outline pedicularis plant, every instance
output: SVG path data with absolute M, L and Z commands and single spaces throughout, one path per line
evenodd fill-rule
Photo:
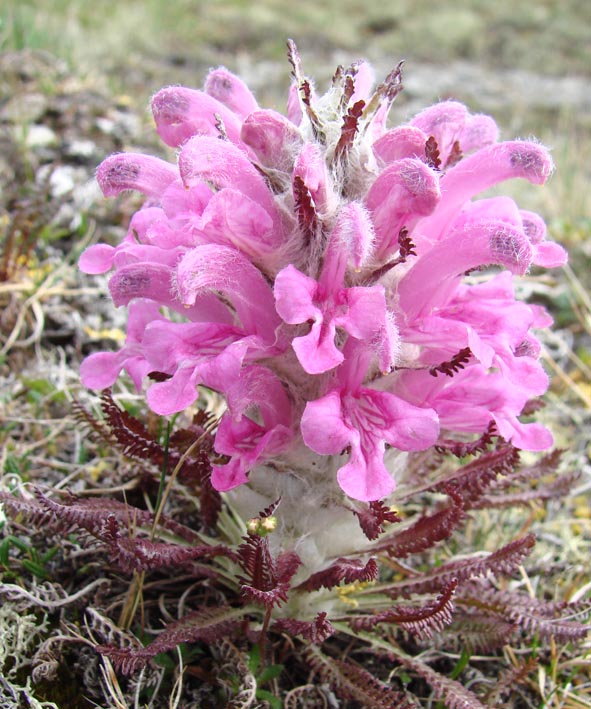
M 560 618 L 567 604 L 536 601 L 494 578 L 514 571 L 533 547 L 533 535 L 518 537 L 496 551 L 435 561 L 431 548 L 452 536 L 473 511 L 555 496 L 566 484 L 564 478 L 546 482 L 559 457 L 555 452 L 524 468 L 518 450 L 541 451 L 552 447 L 552 434 L 540 423 L 525 421 L 548 386 L 534 329 L 551 324 L 544 308 L 516 300 L 513 281 L 534 266 L 555 267 L 566 263 L 565 250 L 547 239 L 543 220 L 504 196 L 475 199 L 476 195 L 512 177 L 543 185 L 554 168 L 546 148 L 532 141 L 499 142 L 496 123 L 452 100 L 435 104 L 401 127 L 386 128 L 387 113 L 402 87 L 400 65 L 373 90 L 373 73 L 365 61 L 337 69 L 328 92 L 320 97 L 303 73 L 295 45 L 288 43 L 293 79 L 286 116 L 260 107 L 244 82 L 224 69 L 212 70 L 202 91 L 173 86 L 156 93 L 151 106 L 160 138 L 177 151 L 177 164 L 144 154 L 116 154 L 99 165 L 98 180 L 106 197 L 134 189 L 147 196 L 119 246 L 100 244 L 85 250 L 79 264 L 86 273 L 114 272 L 108 284 L 115 305 L 129 308 L 127 339 L 121 351 L 91 354 L 82 365 L 82 382 L 92 389 L 108 389 L 125 370 L 154 413 L 168 417 L 183 411 L 193 423 L 158 442 L 104 393 L 105 423 L 81 413 L 97 431 L 116 440 L 128 456 L 154 461 L 170 477 L 154 514 L 121 504 L 72 499 L 59 503 L 40 495 L 29 511 L 86 529 L 105 545 L 112 562 L 137 576 L 165 567 L 203 581 L 209 592 L 196 593 L 193 610 L 169 625 L 148 646 L 100 647 L 124 674 L 134 673 L 158 654 L 186 641 L 223 644 L 240 632 L 274 659 L 283 635 L 291 635 L 292 660 L 313 673 L 305 688 L 280 687 L 287 706 L 312 706 L 312 695 L 328 685 L 341 698 L 372 707 L 416 706 L 412 688 L 387 675 L 396 666 L 428 683 L 448 707 L 478 707 L 495 702 L 526 670 L 519 666 L 500 685 L 474 693 L 429 665 L 430 649 L 443 646 L 468 653 L 494 650 L 523 636 L 578 638 L 586 627 Z M 173 500 L 172 481 L 190 492 L 192 525 L 179 515 L 162 514 L 163 502 Z M 341 653 L 349 642 L 372 655 L 375 674 Z

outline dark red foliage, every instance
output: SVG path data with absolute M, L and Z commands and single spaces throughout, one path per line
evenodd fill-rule
M 388 537 L 373 550 L 377 552 L 385 552 L 393 558 L 405 558 L 411 554 L 423 552 L 432 547 L 439 542 L 450 537 L 453 532 L 464 522 L 466 516 L 462 497 L 453 490 L 448 490 L 449 504 L 436 512 L 421 517 L 409 527 Z
M 297 587 L 298 590 L 309 591 L 319 590 L 321 588 L 325 588 L 330 589 L 342 583 L 348 584 L 356 581 L 365 582 L 375 580 L 378 575 L 378 568 L 376 560 L 373 558 L 369 559 L 364 565 L 360 559 L 353 559 L 339 558 L 329 567 L 310 576 L 304 583 Z
M 370 630 L 379 623 L 386 623 L 395 624 L 419 638 L 429 638 L 436 632 L 441 632 L 443 628 L 452 622 L 454 606 L 452 601 L 458 582 L 454 578 L 448 585 L 443 588 L 439 596 L 433 601 L 421 607 L 404 607 L 396 606 L 383 612 L 358 616 L 351 619 L 350 624 L 356 630 Z
M 395 511 L 386 506 L 383 501 L 371 501 L 363 511 L 355 510 L 354 512 L 358 518 L 361 529 L 369 540 L 374 541 L 384 532 L 384 525 L 387 523 L 396 523 L 402 520 Z
M 278 605 L 287 600 L 291 580 L 302 562 L 295 552 L 284 552 L 275 559 L 270 552 L 269 538 L 249 533 L 238 549 L 238 562 L 246 575 L 237 578 L 241 585 L 240 592 L 244 601 L 250 601 L 269 608 Z
M 319 225 L 319 221 L 314 202 L 309 189 L 301 176 L 297 175 L 293 179 L 294 210 L 298 221 L 299 226 L 307 241 L 311 241 L 314 236 L 317 232 Z
M 125 456 L 143 463 L 149 462 L 161 472 L 166 464 L 168 473 L 180 465 L 178 472 L 178 481 L 195 488 L 200 500 L 200 511 L 204 526 L 209 529 L 214 527 L 221 508 L 221 496 L 212 486 L 210 481 L 211 469 L 210 457 L 213 449 L 213 436 L 205 430 L 211 415 L 200 411 L 195 417 L 190 427 L 176 431 L 170 437 L 167 449 L 160 445 L 148 431 L 142 422 L 117 406 L 108 388 L 101 393 L 101 406 L 105 418 L 104 422 L 98 421 L 79 404 L 75 408 L 77 418 L 91 427 L 103 440 L 115 445 Z M 200 444 L 181 463 L 181 459 L 186 452 L 197 440 Z
M 279 632 L 285 632 L 292 636 L 298 635 L 305 640 L 314 644 L 321 644 L 329 637 L 334 634 L 335 630 L 331 623 L 327 619 L 327 612 L 320 612 L 313 621 L 302 621 L 291 618 L 281 618 L 274 621 L 273 630 Z
M 148 571 L 169 566 L 181 567 L 197 559 L 207 559 L 217 556 L 234 557 L 233 553 L 223 545 L 212 546 L 206 545 L 187 547 L 160 542 L 155 542 L 145 538 L 133 537 L 117 537 L 109 546 L 111 560 L 115 563 L 124 571 L 130 573 L 134 571 Z
M 452 167 L 456 164 L 463 158 L 463 153 L 459 141 L 455 140 L 453 144 L 449 155 L 445 165 L 446 170 Z
M 399 255 L 394 259 L 386 263 L 372 273 L 369 283 L 373 283 L 376 282 L 392 269 L 400 264 L 405 263 L 409 256 L 416 256 L 416 246 L 410 237 L 407 227 L 402 227 L 399 232 L 398 238 L 399 250 Z
M 294 77 L 298 90 L 299 95 L 311 124 L 314 134 L 317 140 L 322 143 L 326 143 L 326 138 L 323 132 L 320 120 L 312 106 L 312 93 L 310 83 L 303 73 L 301 59 L 294 40 L 288 39 L 287 43 L 288 53 L 288 59 L 292 67 L 292 76 Z
M 440 373 L 453 378 L 454 374 L 463 369 L 472 356 L 472 353 L 469 347 L 465 347 L 458 352 L 451 360 L 442 363 L 429 368 L 429 372 L 431 375 L 436 377 Z
M 387 104 L 391 104 L 403 89 L 402 78 L 402 68 L 404 64 L 404 61 L 400 61 L 398 65 L 387 75 L 383 83 L 378 86 L 375 93 L 381 98 L 386 100 Z
M 434 136 L 430 136 L 426 142 L 425 147 L 425 161 L 427 165 L 435 170 L 439 170 L 441 165 L 441 161 L 439 147 L 437 142 Z
M 506 619 L 512 622 L 530 637 L 536 635 L 541 638 L 548 638 L 552 636 L 558 641 L 574 641 L 586 638 L 591 630 L 591 625 L 572 619 L 575 615 L 588 616 L 591 611 L 591 602 L 573 603 L 561 602 L 557 603 L 536 599 L 524 594 L 508 591 L 500 591 L 491 587 L 486 587 L 474 580 L 462 590 L 462 603 L 490 617 Z
M 343 124 L 341 130 L 341 134 L 336 146 L 334 156 L 336 161 L 347 155 L 353 144 L 354 140 L 358 130 L 358 124 L 363 112 L 365 105 L 364 101 L 360 100 L 350 107 L 343 119 Z
M 395 658 L 408 669 L 411 670 L 427 681 L 434 691 L 434 698 L 438 700 L 444 699 L 446 709 L 486 709 L 485 705 L 481 703 L 478 697 L 458 682 L 439 673 L 424 662 L 418 658 L 400 655 Z
M 519 451 L 512 445 L 501 440 L 494 450 L 482 453 L 478 458 L 466 464 L 454 473 L 445 477 L 440 484 L 436 486 L 436 490 L 449 494 L 453 491 L 462 498 L 464 509 L 471 509 L 478 506 L 478 502 L 486 490 L 493 486 L 500 475 L 511 475 L 519 462 Z
M 173 649 L 183 642 L 190 642 L 203 641 L 209 644 L 230 637 L 237 632 L 243 622 L 244 612 L 240 609 L 235 609 L 227 606 L 212 608 L 203 608 L 188 615 L 175 622 L 168 624 L 155 640 L 145 647 L 133 647 L 119 648 L 109 645 L 96 647 L 98 651 L 109 658 L 117 670 L 126 675 L 132 674 L 146 665 L 148 661 L 158 654 Z
M 448 439 L 440 439 L 435 446 L 436 450 L 441 453 L 448 453 L 456 457 L 461 458 L 477 454 L 483 452 L 493 443 L 494 439 L 497 435 L 495 422 L 491 421 L 486 430 L 480 437 L 473 441 L 467 442 Z
M 321 681 L 326 684 L 342 699 L 358 702 L 360 706 L 375 709 L 418 709 L 418 704 L 411 700 L 406 693 L 395 691 L 357 664 L 349 660 L 343 660 L 324 655 L 317 648 L 310 648 L 305 654 L 307 662 Z M 321 683 L 315 678 L 315 683 Z
M 535 543 L 535 538 L 533 534 L 529 534 L 519 539 L 514 540 L 489 555 L 473 557 L 446 563 L 430 572 L 389 584 L 385 587 L 384 592 L 389 596 L 395 598 L 403 596 L 407 598 L 413 594 L 429 593 L 441 589 L 455 579 L 460 584 L 470 579 L 485 576 L 490 573 L 496 576 L 504 576 L 511 575 L 518 567 L 532 550 Z

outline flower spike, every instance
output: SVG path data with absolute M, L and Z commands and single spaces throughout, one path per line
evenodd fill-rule
M 217 456 L 212 473 L 213 486 L 225 492 L 246 484 L 255 498 L 299 490 L 305 500 L 313 489 L 328 509 L 340 496 L 374 504 L 392 494 L 397 480 L 396 460 L 459 435 L 481 437 L 491 428 L 516 446 L 537 450 L 550 444 L 550 435 L 541 424 L 519 420 L 528 402 L 544 392 L 549 382 L 538 360 L 541 348 L 532 330 L 550 323 L 543 308 L 517 301 L 513 282 L 533 265 L 555 267 L 565 263 L 565 250 L 547 239 L 543 220 L 506 197 L 477 198 L 481 192 L 515 176 L 542 185 L 553 170 L 548 150 L 533 141 L 498 142 L 498 129 L 491 117 L 471 113 L 458 101 L 444 101 L 424 110 L 407 124 L 386 129 L 386 116 L 402 87 L 401 63 L 374 89 L 372 68 L 363 60 L 337 69 L 327 93 L 322 95 L 305 75 L 295 43 L 287 43 L 293 78 L 286 116 L 261 107 L 245 83 L 222 66 L 209 72 L 203 90 L 174 86 L 158 91 L 151 102 L 158 133 L 166 144 L 178 148 L 177 164 L 135 153 L 111 156 L 98 168 L 97 177 L 106 196 L 137 189 L 148 197 L 119 246 L 93 245 L 81 256 L 80 267 L 91 274 L 112 271 L 109 286 L 115 305 L 130 307 L 128 339 L 119 354 L 92 354 L 83 365 L 84 382 L 96 388 L 109 385 L 125 370 L 140 389 L 147 373 L 160 373 L 147 387 L 148 406 L 163 415 L 191 409 L 204 387 L 226 404 L 211 444 Z M 315 558 L 318 549 L 312 541 L 301 557 Z

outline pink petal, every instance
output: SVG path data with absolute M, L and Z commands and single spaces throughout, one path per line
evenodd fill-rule
M 127 305 L 133 298 L 149 298 L 165 305 L 169 305 L 173 299 L 172 294 L 172 267 L 163 264 L 151 263 L 135 263 L 121 267 L 109 280 L 109 288 L 115 306 Z
M 341 397 L 340 391 L 333 390 L 321 398 L 307 403 L 301 419 L 301 431 L 304 442 L 310 449 L 322 455 L 333 455 L 340 454 L 358 434 L 345 423 L 343 419 Z
M 245 83 L 238 77 L 224 68 L 222 67 L 210 71 L 205 82 L 204 89 L 205 93 L 211 96 L 224 105 L 238 116 L 242 118 L 257 110 L 258 105 L 252 93 Z
M 568 253 L 562 246 L 554 242 L 546 241 L 535 246 L 534 249 L 533 263 L 538 266 L 546 268 L 554 268 L 564 266 L 568 260 Z
M 294 125 L 298 126 L 301 124 L 303 116 L 302 110 L 300 102 L 299 91 L 298 85 L 295 82 L 290 85 L 288 93 L 287 112 L 287 117 Z
M 115 196 L 125 190 L 136 190 L 148 196 L 158 198 L 164 191 L 178 176 L 177 167 L 157 157 L 133 153 L 120 153 L 108 157 L 98 166 L 96 178 L 105 196 Z
M 210 241 L 235 247 L 247 255 L 256 258 L 278 247 L 277 234 L 273 229 L 273 221 L 269 215 L 259 204 L 240 192 L 229 188 L 225 188 L 213 195 L 204 211 L 199 225 Z
M 336 325 L 343 328 L 350 334 L 358 339 L 366 339 L 371 340 L 385 324 L 387 311 L 386 307 L 385 290 L 380 284 L 375 286 L 354 287 L 346 290 L 346 300 L 348 307 L 348 312 L 335 316 L 334 321 Z
M 200 183 L 188 189 L 185 186 L 180 179 L 170 185 L 166 191 L 162 194 L 161 199 L 162 208 L 169 219 L 195 219 L 201 215 L 212 196 L 212 191 L 206 184 Z
M 245 120 L 242 126 L 241 133 L 242 141 L 251 148 L 263 166 L 289 172 L 293 170 L 294 156 L 298 153 L 303 140 L 300 132 L 296 126 L 284 116 L 272 110 L 259 110 L 250 114 Z
M 528 240 L 524 233 L 515 229 L 503 221 L 465 222 L 462 228 L 451 233 L 447 238 L 436 245 L 416 262 L 400 282 L 398 290 L 401 308 L 410 323 L 413 318 L 427 316 L 434 308 L 446 305 L 463 275 L 468 270 L 491 263 L 497 264 L 507 267 L 514 273 L 524 274 L 532 261 L 532 251 Z
M 377 237 L 376 254 L 379 259 L 383 259 L 391 252 L 398 249 L 398 237 L 402 227 L 411 228 L 419 218 L 432 213 L 440 199 L 439 180 L 438 175 L 420 160 L 406 158 L 390 164 L 377 178 L 368 192 L 366 204 L 371 213 Z
M 514 178 L 524 178 L 535 184 L 543 184 L 552 172 L 553 164 L 549 153 L 543 146 L 527 141 L 510 141 L 487 146 L 464 158 L 444 174 L 441 180 L 441 202 L 433 214 L 421 224 L 422 233 L 428 234 L 431 242 L 435 241 L 443 234 L 449 223 L 455 216 L 463 204 L 479 193 L 503 181 Z
M 372 149 L 376 158 L 384 164 L 391 163 L 404 158 L 412 158 L 425 159 L 425 145 L 429 136 L 418 128 L 413 126 L 399 126 L 388 131 L 378 140 L 372 144 Z
M 293 171 L 293 178 L 298 177 L 301 179 L 308 189 L 314 202 L 317 212 L 321 213 L 327 208 L 329 196 L 333 193 L 326 167 L 324 156 L 319 146 L 315 143 L 305 143 L 297 157 Z
M 369 258 L 374 246 L 375 236 L 372 220 L 369 213 L 362 204 L 354 201 L 348 203 L 340 210 L 334 227 L 329 237 L 329 243 L 320 281 L 328 288 L 335 282 L 340 286 L 343 282 L 344 270 L 349 259 L 356 270 L 360 270 Z
M 259 270 L 241 253 L 228 247 L 214 244 L 196 246 L 182 258 L 177 267 L 177 283 L 181 302 L 185 305 L 193 305 L 199 295 L 220 291 L 229 298 L 246 333 L 258 334 L 269 343 L 275 342 L 275 331 L 281 322 L 275 310 L 272 290 Z
M 537 244 L 545 240 L 546 236 L 546 225 L 543 219 L 536 213 L 524 210 L 520 210 L 520 213 L 524 230 L 529 239 L 532 244 Z
M 353 445 L 349 462 L 340 468 L 337 474 L 337 480 L 342 490 L 351 498 L 362 501 L 375 501 L 389 496 L 395 488 L 395 481 L 384 465 L 383 458 L 385 445 L 381 440 L 364 455 L 359 447 Z
M 434 137 L 436 141 L 442 163 L 444 166 L 455 142 L 459 142 L 469 117 L 468 111 L 463 104 L 453 101 L 444 101 L 423 110 L 412 119 L 411 125 L 421 130 L 425 135 Z
M 355 71 L 354 78 L 354 90 L 349 101 L 349 106 L 354 105 L 357 101 L 362 100 L 367 101 L 370 97 L 372 88 L 375 82 L 375 73 L 370 63 L 366 61 L 362 60 L 355 63 L 354 67 Z
M 388 392 L 376 391 L 366 388 L 363 390 L 363 404 L 368 413 L 369 420 L 377 419 L 382 422 L 377 424 L 378 430 L 389 444 L 401 450 L 408 451 L 419 451 L 427 449 L 435 443 L 439 434 L 439 422 L 436 413 L 431 409 L 416 406 Z
M 198 396 L 197 386 L 199 369 L 195 365 L 178 368 L 172 378 L 165 381 L 152 384 L 147 391 L 147 401 L 150 408 L 156 413 L 163 416 L 168 416 L 184 410 L 194 403 Z
M 307 335 L 293 338 L 292 346 L 304 370 L 310 374 L 319 374 L 329 371 L 343 362 L 345 355 L 335 346 L 335 327 L 332 321 L 317 320 L 312 326 L 310 331 Z
M 225 465 L 212 465 L 211 483 L 214 489 L 220 492 L 226 492 L 248 482 L 248 478 L 246 474 L 246 467 L 245 462 L 236 456 Z
M 88 274 L 98 274 L 108 272 L 113 266 L 113 259 L 115 252 L 115 248 L 106 244 L 96 244 L 85 249 L 80 256 L 78 264 L 81 271 Z
M 318 285 L 316 281 L 302 273 L 291 264 L 279 272 L 276 277 L 274 286 L 275 306 L 278 313 L 283 320 L 290 324 L 299 324 L 318 317 L 320 311 L 314 302 Z
M 499 134 L 499 130 L 497 125 L 491 117 L 483 114 L 477 114 L 469 116 L 463 128 L 459 139 L 460 149 L 464 155 L 494 143 L 498 140 Z
M 113 385 L 123 368 L 130 374 L 137 391 L 141 391 L 142 380 L 152 369 L 141 354 L 134 355 L 129 348 L 124 347 L 118 353 L 101 352 L 90 355 L 81 364 L 80 369 L 81 379 L 84 386 L 94 390 L 101 390 Z
M 514 446 L 522 450 L 533 451 L 539 451 L 546 450 L 552 447 L 554 442 L 552 434 L 545 426 L 537 423 L 521 423 L 516 417 L 494 416 L 495 422 L 500 434 L 507 440 L 511 442 Z
M 179 156 L 179 168 L 184 184 L 189 188 L 201 182 L 206 182 L 214 186 L 216 190 L 231 188 L 239 191 L 258 204 L 270 215 L 280 236 L 282 231 L 281 222 L 273 197 L 263 177 L 240 150 L 230 143 L 213 138 L 198 136 L 189 140 L 183 147 Z
M 161 90 L 153 97 L 151 106 L 158 133 L 164 142 L 171 147 L 178 147 L 190 138 L 197 135 L 211 136 L 217 140 L 222 134 L 220 130 L 220 119 L 226 135 L 232 143 L 241 144 L 240 137 L 240 120 L 236 115 L 219 101 L 203 92 L 178 86 L 172 86 Z

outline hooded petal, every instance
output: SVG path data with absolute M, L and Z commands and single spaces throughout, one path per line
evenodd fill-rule
M 203 213 L 199 226 L 206 236 L 213 242 L 235 247 L 248 256 L 256 258 L 269 252 L 278 246 L 276 239 L 277 235 L 273 228 L 273 220 L 265 210 L 256 202 L 240 192 L 229 188 L 224 188 L 212 197 Z
M 417 260 L 415 264 L 402 279 L 398 289 L 401 307 L 409 322 L 414 318 L 428 315 L 434 308 L 446 305 L 456 289 L 465 272 L 483 265 L 498 264 L 510 269 L 514 273 L 524 274 L 531 263 L 532 253 L 529 241 L 522 230 L 517 229 L 503 220 L 466 220 L 445 239 L 437 244 Z
M 303 142 L 301 134 L 297 127 L 285 117 L 273 110 L 259 110 L 250 114 L 244 121 L 241 131 L 241 137 L 244 143 L 251 148 L 263 166 L 287 172 L 293 169 L 294 160 Z
M 474 196 L 508 179 L 523 178 L 534 184 L 542 184 L 547 180 L 553 169 L 553 162 L 547 150 L 539 144 L 529 141 L 508 141 L 487 146 L 462 159 L 441 177 L 441 201 L 431 216 L 421 222 L 421 231 L 425 238 L 432 243 L 442 237 L 451 222 L 457 215 L 462 206 Z
M 404 158 L 412 158 L 425 159 L 425 147 L 428 137 L 423 131 L 414 126 L 399 126 L 388 131 L 372 145 L 373 152 L 377 159 L 384 164 L 388 164 Z
M 371 214 L 377 238 L 376 254 L 379 259 L 385 259 L 388 254 L 399 248 L 398 237 L 402 227 L 411 228 L 419 218 L 431 214 L 439 202 L 440 192 L 438 175 L 421 160 L 405 158 L 388 165 L 371 186 L 366 199 L 366 204 Z
M 150 197 L 158 198 L 165 190 L 178 176 L 176 166 L 156 157 L 133 153 L 121 153 L 107 157 L 99 166 L 97 170 L 97 180 L 105 196 L 115 196 L 126 190 L 136 190 Z
M 240 119 L 221 102 L 204 92 L 177 86 L 172 86 L 158 91 L 152 99 L 151 107 L 158 133 L 163 141 L 171 147 L 178 147 L 190 138 L 197 135 L 210 136 L 218 140 L 224 133 L 231 142 L 240 145 Z
M 225 106 L 241 118 L 244 118 L 254 111 L 258 110 L 258 105 L 254 96 L 245 83 L 238 77 L 223 67 L 221 67 L 210 71 L 205 82 L 204 89 L 205 93 L 214 98 Z
M 187 253 L 178 264 L 176 278 L 181 302 L 188 306 L 193 305 L 199 295 L 221 292 L 229 298 L 246 333 L 259 335 L 270 344 L 275 343 L 275 331 L 281 322 L 275 310 L 272 290 L 259 270 L 241 253 L 228 247 L 214 244 L 209 244 L 196 247 Z

